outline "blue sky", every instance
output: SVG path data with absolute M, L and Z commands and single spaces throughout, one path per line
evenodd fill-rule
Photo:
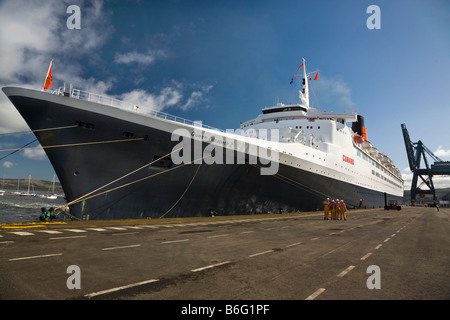
M 40 89 L 51 58 L 53 58 L 53 89 L 70 82 L 77 88 L 116 97 L 223 129 L 236 129 L 240 122 L 256 117 L 263 107 L 274 105 L 278 101 L 285 103 L 298 103 L 298 87 L 288 84 L 304 56 L 309 71 L 319 70 L 319 80 L 313 81 L 311 103 L 321 110 L 356 111 L 364 116 L 369 139 L 374 146 L 391 157 L 407 181 L 411 179 L 400 124 L 405 122 L 413 141 L 421 140 L 442 159 L 450 161 L 450 134 L 448 129 L 450 110 L 450 2 L 445 0 L 398 0 L 240 1 L 118 1 L 40 1 L 2 0 L 0 7 L 0 86 L 19 85 Z M 0 178 L 26 178 L 30 173 L 34 178 L 52 180 L 53 169 L 42 150 L 28 150 L 0 161 Z M 17 132 L 28 128 L 2 92 L 0 98 L 0 133 Z M 0 136 L 0 149 L 19 147 L 32 140 L 32 135 Z M 371 14 L 366 13 L 367 7 L 374 4 L 379 6 L 381 14 L 381 29 L 368 30 L 365 23 Z M 66 22 L 70 15 L 65 11 L 69 5 L 78 5 L 81 13 L 81 29 L 68 30 Z M 439 186 L 450 187 L 450 179 L 439 179 Z

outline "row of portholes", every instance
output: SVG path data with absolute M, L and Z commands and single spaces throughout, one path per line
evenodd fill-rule
M 307 126 L 306 129 L 313 129 L 313 126 Z M 296 126 L 296 129 L 302 129 L 302 126 Z M 318 126 L 317 129 L 320 129 L 320 126 Z

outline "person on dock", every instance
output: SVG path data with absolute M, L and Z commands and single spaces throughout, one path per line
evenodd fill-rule
M 329 198 L 328 198 L 323 202 L 324 206 L 324 220 L 329 220 L 330 202 Z
M 341 209 L 340 200 L 338 199 L 336 199 L 336 220 L 341 220 Z
M 341 200 L 340 206 L 341 208 L 341 217 L 343 220 L 347 220 L 346 213 L 347 210 L 346 205 L 344 201 L 345 200 Z
M 336 204 L 335 200 L 331 200 L 330 206 L 331 214 L 331 220 L 335 220 L 336 218 Z

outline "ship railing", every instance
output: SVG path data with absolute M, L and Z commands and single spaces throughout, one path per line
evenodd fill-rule
M 117 108 L 155 117 L 176 122 L 193 126 L 200 127 L 216 131 L 224 132 L 226 131 L 210 126 L 204 124 L 199 121 L 194 121 L 180 117 L 160 111 L 144 108 L 132 103 L 120 100 L 107 96 L 97 94 L 73 88 L 71 88 L 69 93 L 65 92 L 63 88 L 59 88 L 59 90 L 55 93 L 59 95 L 68 95 L 73 98 L 101 104 Z

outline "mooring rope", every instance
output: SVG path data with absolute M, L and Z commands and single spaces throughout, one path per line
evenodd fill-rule
M 162 218 L 168 214 L 181 200 L 187 192 L 195 179 L 197 175 L 202 164 L 200 164 L 197 169 L 191 180 L 185 190 L 176 202 L 162 215 L 158 218 Z
M 76 199 L 59 208 L 63 208 L 68 206 L 82 201 L 88 199 L 86 197 L 110 185 L 125 178 L 126 177 L 139 171 L 166 157 L 167 157 L 181 149 L 181 147 L 167 154 L 148 163 L 124 175 L 100 187 Z
M 79 198 L 68 203 L 63 206 L 56 208 L 55 211 L 64 209 L 70 205 L 96 197 L 128 186 L 160 175 L 180 168 L 193 163 L 197 161 L 211 157 L 211 153 L 208 157 L 201 157 L 185 163 L 179 165 L 148 176 L 130 182 L 107 190 L 93 195 L 87 196 L 86 195 Z M 162 159 L 181 149 L 179 148 L 166 155 L 159 158 L 151 162 L 153 163 Z M 151 164 L 147 164 L 136 170 L 137 171 Z M 114 183 L 112 182 L 104 186 L 97 189 L 99 190 L 108 185 Z M 90 194 L 95 193 L 95 190 L 89 193 Z M 119 180 L 124 177 L 122 177 L 115 180 Z M 130 175 L 130 173 L 126 175 Z M 193 179 L 191 182 L 192 183 Z
M 134 141 L 143 140 L 146 138 L 136 138 L 132 139 L 126 139 L 112 140 L 94 141 L 90 142 L 74 143 L 70 144 L 54 145 L 40 146 L 24 148 L 18 148 L 6 149 L 0 150 L 0 152 L 15 151 L 25 150 L 30 149 L 35 149 L 39 148 L 48 149 L 53 148 L 68 147 L 81 146 L 99 144 L 113 143 L 120 142 L 129 142 Z
M 58 130 L 71 128 L 78 127 L 78 125 L 71 125 L 69 126 L 63 126 L 59 127 L 47 128 L 31 130 L 17 132 L 7 133 L 0 133 L 0 136 L 11 135 L 29 133 L 40 132 L 45 131 Z
M 27 146 L 37 141 L 37 139 L 34 140 L 26 144 L 20 148 L 0 158 L 0 161 L 10 156 L 19 151 L 24 149 Z

